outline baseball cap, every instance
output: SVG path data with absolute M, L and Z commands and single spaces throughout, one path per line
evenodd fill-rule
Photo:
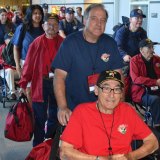
M 59 24 L 59 19 L 58 15 L 53 13 L 51 14 L 48 13 L 44 18 L 44 22 L 46 22 L 50 19 L 55 19 Z
M 48 4 L 44 3 L 42 4 L 42 8 L 47 9 L 48 9 Z
M 139 48 L 148 47 L 152 46 L 157 44 L 157 42 L 153 42 L 149 39 L 144 39 L 140 41 L 139 44 Z
M 74 9 L 70 7 L 66 9 L 65 12 L 66 13 L 72 14 L 76 12 L 73 10 Z
M 65 13 L 66 8 L 67 7 L 63 6 L 61 8 L 60 6 L 60 11 L 63 13 Z
M 133 9 L 130 13 L 130 17 L 137 17 L 142 16 L 140 17 L 146 18 L 146 15 L 144 15 L 142 10 L 140 9 Z
M 118 72 L 114 70 L 108 70 L 110 71 L 105 71 L 101 72 L 98 78 L 97 82 L 97 86 L 101 86 L 99 85 L 101 84 L 105 81 L 110 80 L 114 80 L 120 82 L 121 86 L 124 87 L 124 84 L 121 79 L 121 74 Z

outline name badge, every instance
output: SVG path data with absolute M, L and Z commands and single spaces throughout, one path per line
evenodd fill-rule
M 89 92 L 92 93 L 93 93 L 95 89 L 95 85 L 96 85 L 99 74 L 95 74 L 88 76 L 88 80 Z

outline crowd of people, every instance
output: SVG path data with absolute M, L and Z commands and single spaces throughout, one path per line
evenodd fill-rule
M 12 13 L 9 6 L 0 10 L 0 53 L 5 48 L 10 40 L 13 45 L 13 53 L 15 62 L 15 66 L 6 66 L 5 71 L 7 84 L 10 90 L 11 99 L 16 99 L 14 79 L 19 78 L 20 93 L 26 94 L 34 113 L 35 128 L 34 132 L 33 147 L 43 142 L 45 138 L 53 138 L 57 127 L 58 123 L 66 127 L 61 137 L 61 159 L 89 160 L 134 160 L 142 158 L 152 153 L 158 149 L 158 142 L 156 137 L 135 111 L 132 106 L 125 102 L 125 99 L 140 103 L 145 106 L 149 105 L 153 120 L 153 127 L 160 133 L 160 96 L 159 92 L 160 80 L 160 58 L 154 53 L 153 42 L 147 37 L 147 33 L 142 27 L 143 18 L 147 18 L 140 9 L 133 9 L 130 13 L 129 23 L 118 30 L 114 38 L 104 33 L 109 14 L 103 4 L 92 4 L 88 6 L 82 15 L 82 8 L 78 7 L 74 10 L 73 8 L 64 6 L 60 7 L 58 15 L 49 12 L 49 5 L 45 3 L 42 6 L 38 5 L 30 5 L 27 9 L 25 14 L 23 14 L 21 8 Z M 142 146 L 133 151 L 131 147 L 132 141 L 137 139 L 143 141 Z M 0 69 L 0 76 L 4 78 L 4 72 Z M 131 88 L 130 95 L 127 88 Z M 2 64 L 5 63 L 1 57 Z M 146 87 L 148 92 L 142 87 Z M 45 124 L 48 128 L 45 130 Z

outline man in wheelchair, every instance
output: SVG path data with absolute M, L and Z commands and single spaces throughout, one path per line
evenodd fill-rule
M 153 126 L 156 130 L 160 132 L 160 88 L 159 90 L 160 84 L 160 58 L 156 54 L 155 56 L 153 45 L 155 44 L 149 39 L 145 39 L 141 41 L 140 40 L 139 46 L 140 50 L 140 54 L 137 55 L 132 58 L 131 57 L 130 66 L 130 76 L 132 80 L 131 92 L 131 96 L 133 101 L 141 104 L 146 107 L 150 106 L 150 111 L 151 113 L 154 126 Z

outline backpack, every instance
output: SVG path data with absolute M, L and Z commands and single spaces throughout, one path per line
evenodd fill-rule
M 14 45 L 12 43 L 12 38 L 9 43 L 7 45 L 2 51 L 2 57 L 5 63 L 11 66 L 16 66 L 14 58 L 13 49 Z M 22 41 L 23 41 L 26 31 L 26 27 L 24 24 L 22 27 L 21 37 L 22 35 Z
M 114 32 L 112 36 L 114 39 L 115 39 L 117 31 L 124 26 L 126 28 L 128 28 L 129 22 L 129 18 L 124 16 L 122 16 L 122 22 L 124 23 L 119 23 L 112 28 L 114 29 L 112 29 Z

